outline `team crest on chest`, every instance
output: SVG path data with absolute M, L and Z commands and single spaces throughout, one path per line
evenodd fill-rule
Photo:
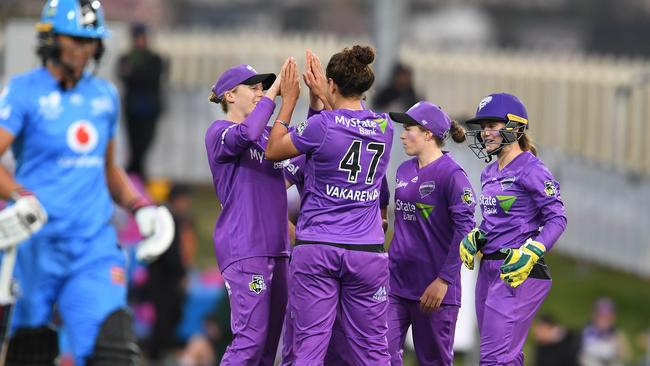
M 419 187 L 419 189 L 420 197 L 423 198 L 431 194 L 435 189 L 436 185 L 435 186 L 435 181 L 426 181 L 428 182 L 423 182 Z
M 514 183 L 516 181 L 516 177 L 514 176 L 510 177 L 503 178 L 500 182 L 499 182 L 502 189 L 502 190 L 506 190 L 510 188 Z
M 39 103 L 39 111 L 43 116 L 46 119 L 50 120 L 58 118 L 62 111 L 63 111 L 63 107 L 61 105 L 61 95 L 58 91 L 54 91 L 46 96 L 41 96 L 38 101 Z
M 265 278 L 261 275 L 252 275 L 252 279 L 250 283 L 249 284 L 249 290 L 259 295 L 262 291 L 267 289 L 264 279 Z

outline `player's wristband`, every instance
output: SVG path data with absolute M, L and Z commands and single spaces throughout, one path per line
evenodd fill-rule
M 151 205 L 151 202 L 145 198 L 141 196 L 137 196 L 139 197 L 134 198 L 127 203 L 126 207 L 133 215 L 139 209 L 143 207 Z
M 11 192 L 10 196 L 13 201 L 17 201 L 19 199 L 23 197 L 29 196 L 33 196 L 35 194 L 29 190 L 25 188 L 21 187 L 21 188 Z
M 279 123 L 283 125 L 287 130 L 288 131 L 289 129 L 289 125 L 290 127 L 289 123 L 286 122 L 282 120 L 278 119 L 277 120 L 276 118 L 275 123 Z

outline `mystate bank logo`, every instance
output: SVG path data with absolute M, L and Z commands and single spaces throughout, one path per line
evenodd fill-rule
M 71 150 L 80 154 L 84 154 L 94 150 L 98 143 L 98 132 L 94 125 L 88 121 L 82 120 L 74 122 L 70 125 L 67 131 L 67 143 Z

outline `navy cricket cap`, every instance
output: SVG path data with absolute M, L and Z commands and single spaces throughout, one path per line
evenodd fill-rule
M 405 113 L 395 112 L 390 112 L 389 114 L 391 119 L 395 122 L 400 123 L 417 124 L 432 132 L 436 136 L 442 140 L 446 138 L 451 125 L 451 118 L 438 105 L 425 101 L 420 101 L 407 110 Z
M 466 121 L 467 124 L 478 124 L 484 121 L 500 121 L 504 122 L 513 121 L 528 125 L 528 117 L 526 109 L 522 101 L 515 96 L 507 93 L 495 93 L 489 95 L 482 99 L 478 106 L 474 117 Z
M 209 100 L 220 103 L 225 92 L 230 90 L 241 84 L 248 85 L 253 85 L 258 83 L 262 83 L 264 90 L 268 89 L 276 79 L 276 75 L 272 73 L 260 74 L 251 66 L 246 64 L 239 64 L 241 65 L 234 66 L 225 71 L 217 80 L 212 88 L 212 91 L 215 97 Z

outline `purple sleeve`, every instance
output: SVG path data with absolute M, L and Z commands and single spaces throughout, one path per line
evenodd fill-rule
M 317 110 L 310 108 L 308 108 L 308 110 L 307 119 L 308 119 L 315 115 L 320 114 L 320 112 L 323 110 Z
M 532 239 L 543 244 L 546 248 L 547 252 L 552 248 L 565 229 L 567 222 L 565 208 L 560 193 L 560 185 L 554 178 L 550 171 L 540 162 L 538 166 L 534 166 L 530 168 L 530 173 L 523 182 L 532 200 L 539 210 L 542 220 L 542 229 L 537 237 Z
M 475 227 L 474 213 L 476 204 L 472 187 L 465 172 L 461 170 L 457 170 L 450 178 L 447 184 L 446 189 L 448 200 L 448 205 L 449 215 L 453 224 L 454 230 L 448 254 L 438 276 L 450 284 L 460 279 L 459 274 L 461 262 L 459 254 L 459 246 L 462 239 L 465 235 Z
M 298 186 L 302 186 L 304 178 L 304 174 L 305 156 L 301 155 L 291 159 L 289 164 L 284 168 L 284 174 L 285 178 L 294 185 Z
M 390 199 L 390 193 L 388 183 L 386 176 L 384 176 L 381 183 L 379 199 L 380 201 L 380 208 L 382 209 L 388 207 Z
M 247 148 L 260 137 L 274 110 L 276 104 L 270 99 L 264 96 L 258 103 L 252 112 L 242 123 L 236 124 L 223 125 L 218 128 L 209 128 L 206 135 L 206 147 L 210 153 L 210 157 L 216 161 L 226 161 L 238 155 Z
M 310 153 L 318 149 L 325 137 L 327 130 L 327 125 L 322 115 L 323 114 L 317 114 L 302 122 L 298 126 L 295 131 L 291 132 L 290 135 L 292 141 L 297 150 L 304 154 Z

